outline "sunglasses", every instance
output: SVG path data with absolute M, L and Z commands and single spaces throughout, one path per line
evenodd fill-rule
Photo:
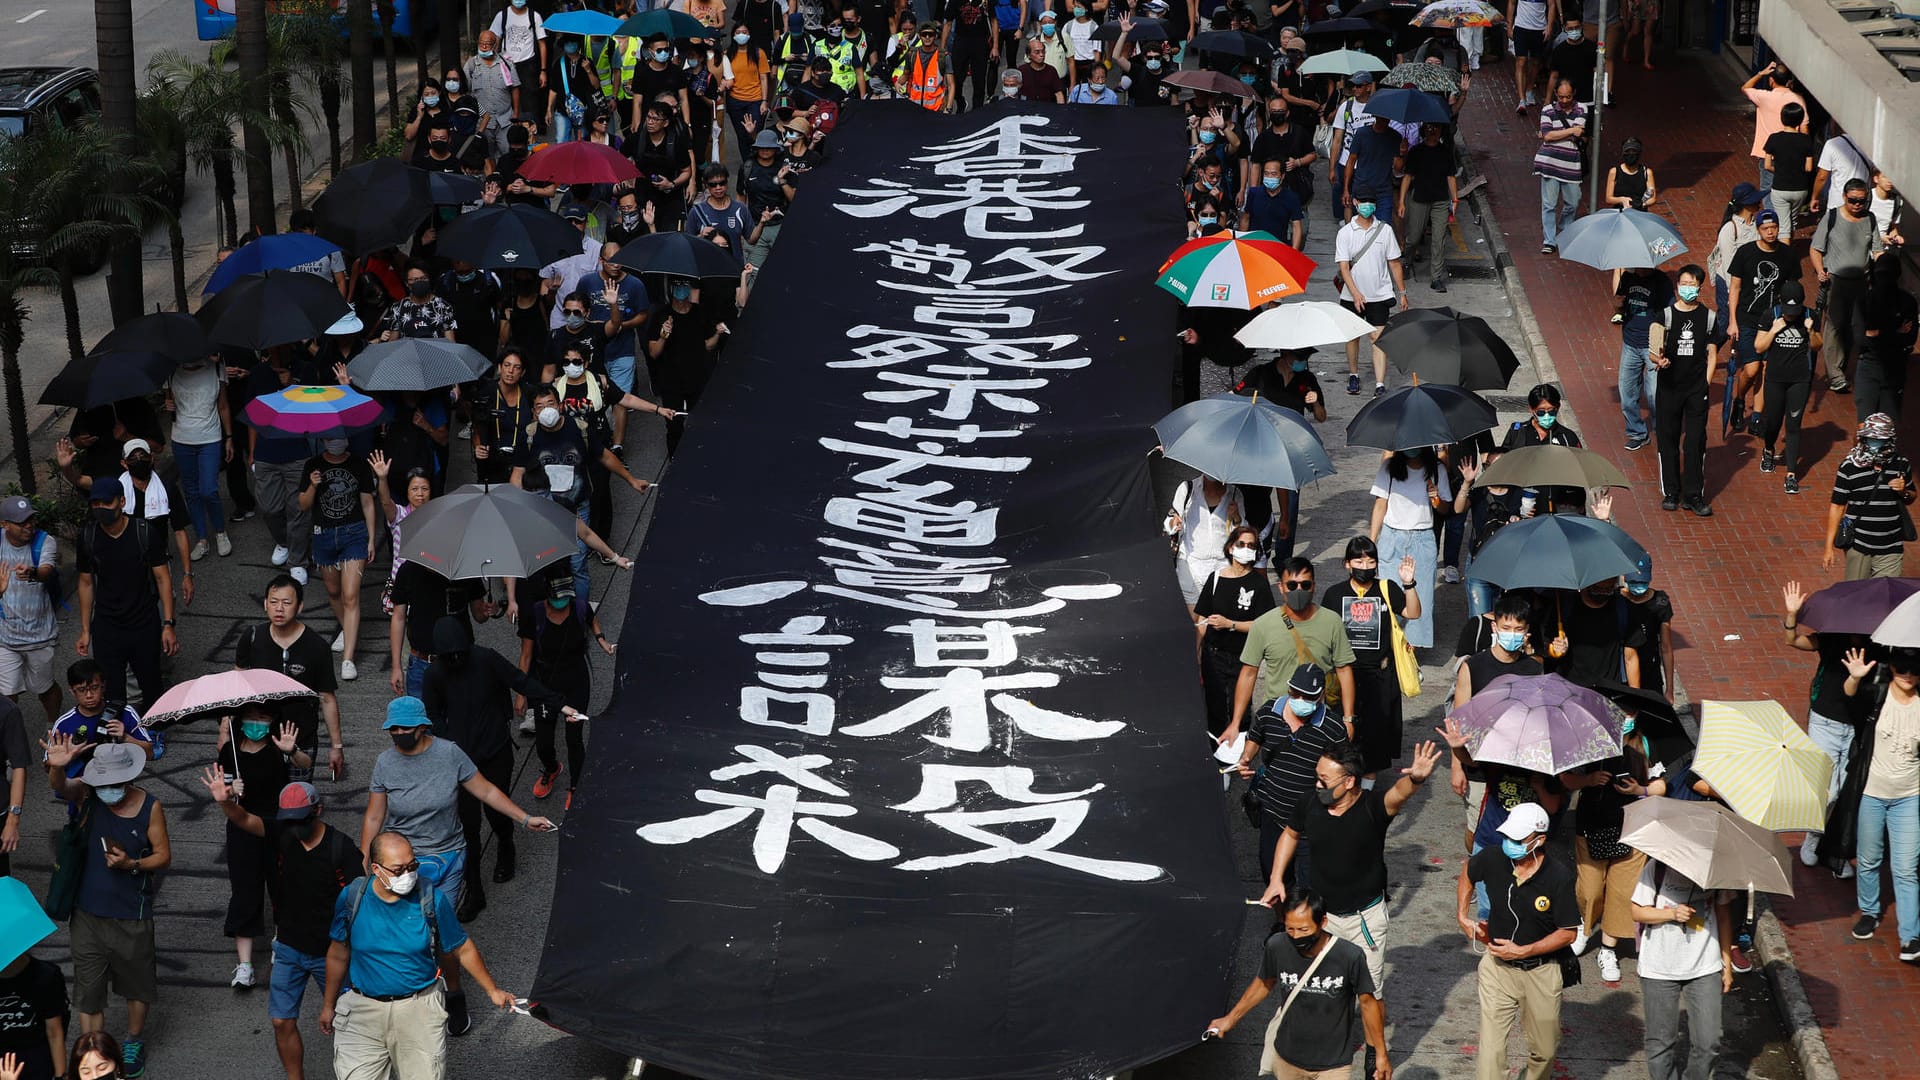
M 1313 587 L 1313 581 L 1282 582 L 1280 587 L 1285 591 L 1310 591 Z
M 1850 197 L 1845 200 L 1846 204 L 1850 206 L 1859 207 L 1868 205 L 1869 200 L 1865 198 L 1854 198 Z
M 1534 415 L 1541 417 L 1553 416 L 1557 415 L 1557 409 L 1544 409 L 1535 411 Z

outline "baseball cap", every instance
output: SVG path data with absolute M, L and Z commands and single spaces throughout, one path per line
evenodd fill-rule
M 1757 216 L 1756 221 L 1756 226 L 1770 223 L 1779 224 L 1781 220 L 1775 211 L 1769 209 L 1761 211 Z
M 1625 583 L 1630 586 L 1638 585 L 1643 586 L 1650 585 L 1653 566 L 1650 555 L 1644 554 L 1637 559 L 1634 569 L 1624 576 Z
M 317 791 L 311 784 L 304 782 L 293 782 L 284 786 L 279 796 L 278 809 L 275 816 L 277 820 L 302 820 L 311 816 L 320 801 Z
M 1516 841 L 1523 840 L 1536 833 L 1545 832 L 1549 826 L 1549 819 L 1545 810 L 1538 803 L 1526 802 L 1513 807 L 1506 820 L 1498 829 L 1499 834 Z
M 563 219 L 570 221 L 584 221 L 588 219 L 588 214 L 585 208 L 576 204 L 566 206 L 561 210 L 560 215 Z
M 799 31 L 804 29 L 806 25 L 805 17 L 802 13 L 796 12 L 789 15 L 788 26 L 790 31 Z
M 16 495 L 0 500 L 0 521 L 18 524 L 29 520 L 35 512 L 30 500 L 23 496 Z
M 428 720 L 424 710 L 424 703 L 418 697 L 402 696 L 390 701 L 383 729 L 417 727 L 428 724 Z
M 1348 80 L 1350 85 L 1357 86 L 1373 84 L 1374 80 L 1373 75 L 1367 71 L 1361 71 L 1353 74 Z
M 134 438 L 126 441 L 123 446 L 122 458 L 129 457 L 137 451 L 145 451 L 151 455 L 153 451 L 150 443 L 143 438 Z
M 118 480 L 107 477 L 98 477 L 93 480 L 89 493 L 89 502 L 107 502 L 124 497 L 124 492 Z
M 1744 181 L 1735 186 L 1731 193 L 1730 202 L 1737 206 L 1759 205 L 1765 200 L 1760 190 L 1752 184 Z
M 1304 663 L 1297 666 L 1288 683 L 1288 690 L 1305 698 L 1319 698 L 1325 692 L 1325 674 L 1319 666 L 1309 663 Z

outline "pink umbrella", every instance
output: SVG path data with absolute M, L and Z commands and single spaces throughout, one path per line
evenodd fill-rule
M 1603 696 L 1556 675 L 1530 676 L 1505 675 L 1491 681 L 1465 705 L 1449 714 L 1468 738 L 1467 750 L 1476 761 L 1504 764 L 1551 775 L 1621 755 L 1623 715 L 1614 713 Z
M 162 695 L 143 719 L 144 727 L 155 729 L 190 721 L 204 716 L 230 714 L 249 704 L 300 698 L 317 699 L 317 693 L 276 670 L 246 669 L 205 675 L 175 686 Z

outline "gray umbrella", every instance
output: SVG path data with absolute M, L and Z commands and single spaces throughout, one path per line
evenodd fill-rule
M 575 552 L 577 517 L 558 503 L 507 484 L 469 484 L 432 500 L 402 521 L 397 556 L 415 561 L 438 574 L 453 580 L 492 577 L 528 578 L 545 567 L 569 558 Z
M 1334 467 L 1317 434 L 1300 414 L 1254 397 L 1222 393 L 1187 404 L 1154 424 L 1167 458 L 1195 468 L 1223 482 L 1297 490 L 1309 481 L 1334 475 Z
M 1469 577 L 1512 589 L 1530 588 L 1578 590 L 1595 583 L 1634 572 L 1640 560 L 1648 557 L 1644 547 L 1615 525 L 1593 518 L 1570 514 L 1548 514 L 1503 526 L 1488 539 L 1474 558 Z
M 347 366 L 353 385 L 364 391 L 424 391 L 468 382 L 484 377 L 492 365 L 484 356 L 472 347 L 438 338 L 405 338 L 370 345 Z
M 1675 227 L 1662 216 L 1639 210 L 1620 208 L 1605 210 L 1579 218 L 1562 231 L 1557 241 L 1560 258 L 1604 270 L 1655 267 L 1689 250 Z

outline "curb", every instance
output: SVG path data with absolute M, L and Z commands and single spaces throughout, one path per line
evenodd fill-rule
M 1807 1080 L 1841 1080 L 1802 982 L 1783 929 L 1769 901 L 1758 901 L 1754 940 L 1771 988 L 1774 1005 L 1800 1068 Z M 1558 382 L 1557 371 L 1506 244 L 1495 219 L 1485 186 L 1470 196 L 1501 281 L 1521 329 L 1530 356 L 1543 382 Z M 1676 698 L 1685 692 L 1676 684 Z M 1467 145 L 1461 141 L 1463 155 Z

